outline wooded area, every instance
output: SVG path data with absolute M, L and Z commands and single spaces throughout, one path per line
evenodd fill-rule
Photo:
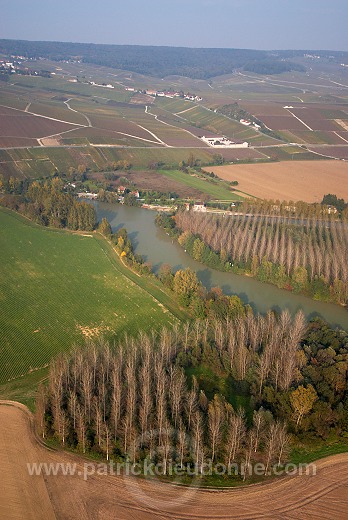
M 75 61 L 79 60 L 88 63 L 126 70 L 148 75 L 162 77 L 173 75 L 179 75 L 197 79 L 205 79 L 225 74 L 229 74 L 238 68 L 264 74 L 276 74 L 291 70 L 305 70 L 300 65 L 289 61 L 283 61 L 280 50 L 277 56 L 266 51 L 243 49 L 219 49 L 149 46 L 92 44 L 57 42 L 37 42 L 17 40 L 0 40 L 0 52 L 7 54 L 18 55 L 33 58 L 43 57 L 55 61 L 70 60 Z
M 50 226 L 58 228 L 67 228 L 75 231 L 80 230 L 91 231 L 95 228 L 97 221 L 95 210 L 93 206 L 84 202 L 80 202 L 72 195 L 63 191 L 64 185 L 63 181 L 58 178 L 54 178 L 50 180 L 42 181 L 24 182 L 12 177 L 7 181 L 0 181 L 0 190 L 2 188 L 5 195 L 1 197 L 1 204 L 8 208 L 19 212 L 38 224 L 46 226 Z
M 248 213 L 228 217 L 181 211 L 175 217 L 178 229 L 182 232 L 179 241 L 195 259 L 204 263 L 211 252 L 204 247 L 208 246 L 218 256 L 219 268 L 249 273 L 262 281 L 274 283 L 280 287 L 300 292 L 309 293 L 319 299 L 329 300 L 345 304 L 348 298 L 348 268 L 347 264 L 348 248 L 348 231 L 347 222 L 319 214 L 309 215 L 279 216 L 279 212 L 270 210 L 267 215 L 260 212 Z
M 62 355 L 51 362 L 48 388 L 41 386 L 38 394 L 36 416 L 41 436 L 54 435 L 63 444 L 85 452 L 91 450 L 114 460 L 147 461 L 162 462 L 164 475 L 170 459 L 182 467 L 185 463 L 199 470 L 208 459 L 228 464 L 263 460 L 267 472 L 270 464 L 281 464 L 287 459 L 292 439 L 318 437 L 326 438 L 334 427 L 337 435 L 347 428 L 348 411 L 345 385 L 348 363 L 348 339 L 346 335 L 331 330 L 318 320 L 307 326 L 301 312 L 292 318 L 286 310 L 278 318 L 270 311 L 265 317 L 249 313 L 236 319 L 196 321 L 148 335 L 140 334 L 137 339 L 127 337 L 115 348 L 101 340 L 76 349 L 68 356 Z M 235 389 L 227 399 L 222 390 L 209 385 L 209 378 L 195 377 L 195 368 L 208 366 Z M 238 406 L 235 398 L 244 394 L 244 406 Z

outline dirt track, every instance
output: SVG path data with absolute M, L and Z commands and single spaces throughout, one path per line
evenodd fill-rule
M 317 476 L 289 477 L 261 485 L 219 492 L 174 487 L 164 484 L 114 476 L 92 476 L 85 482 L 81 476 L 52 476 L 28 477 L 26 462 L 67 463 L 77 463 L 76 470 L 81 472 L 84 464 L 81 458 L 67 453 L 50 451 L 39 444 L 32 431 L 30 417 L 24 409 L 8 406 L 0 406 L 0 456 L 5 485 L 1 485 L 0 519 L 50 519 L 55 517 L 59 519 L 114 519 L 120 520 L 137 519 L 141 520 L 170 518 L 187 520 L 204 519 L 312 519 L 317 518 L 335 520 L 348 519 L 348 453 L 324 459 L 317 463 Z M 53 507 L 53 513 L 48 496 Z

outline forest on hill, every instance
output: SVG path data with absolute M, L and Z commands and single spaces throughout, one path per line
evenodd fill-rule
M 281 51 L 274 53 L 266 51 L 242 49 L 193 48 L 157 46 L 123 45 L 115 45 L 57 42 L 38 42 L 19 40 L 8 40 L 2 39 L 0 43 L 0 54 L 22 56 L 35 59 L 44 58 L 56 61 L 78 61 L 130 71 L 151 76 L 164 77 L 172 75 L 184 76 L 196 79 L 207 79 L 221 75 L 233 73 L 237 68 L 261 74 L 277 74 L 293 70 L 304 71 L 304 67 L 283 57 Z

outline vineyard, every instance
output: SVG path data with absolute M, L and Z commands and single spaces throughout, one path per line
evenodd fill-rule
M 35 225 L 15 214 L 0 210 L 0 239 L 2 255 L 2 274 L 0 288 L 1 309 L 0 326 L 0 383 L 22 376 L 46 365 L 52 356 L 84 340 L 102 334 L 106 337 L 136 332 L 140 328 L 149 330 L 156 326 L 167 325 L 175 320 L 173 314 L 148 292 L 137 285 L 127 278 L 127 269 L 117 261 L 116 257 L 105 241 L 90 234 L 75 234 L 43 228 Z

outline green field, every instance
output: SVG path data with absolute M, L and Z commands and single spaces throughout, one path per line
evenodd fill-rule
M 221 182 L 202 177 L 187 174 L 181 171 L 177 170 L 174 171 L 172 170 L 167 171 L 161 170 L 160 173 L 183 184 L 196 189 L 211 196 L 214 200 L 227 201 L 242 200 L 242 197 L 233 192 L 228 189 L 228 184 L 224 182 Z
M 109 243 L 97 234 L 83 235 L 36 226 L 20 216 L 6 210 L 0 209 L 1 280 L 0 285 L 1 314 L 0 319 L 0 383 L 14 384 L 13 391 L 24 382 L 27 375 L 46 365 L 52 356 L 71 347 L 75 343 L 81 343 L 87 335 L 102 334 L 105 338 L 122 337 L 123 333 L 134 334 L 140 329 L 149 330 L 173 323 L 184 316 L 171 297 L 162 290 L 160 284 L 138 276 L 122 264 Z

